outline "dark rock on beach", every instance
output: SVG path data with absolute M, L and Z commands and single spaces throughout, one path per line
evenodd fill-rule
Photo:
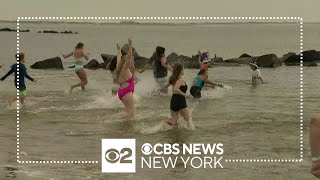
M 41 61 L 39 61 L 30 66 L 33 69 L 56 69 L 63 70 L 64 68 L 60 57 L 53 57 L 55 58 L 51 58 Z
M 252 57 L 252 56 L 245 53 L 243 54 L 238 58 L 248 57 Z
M 168 62 L 171 66 L 172 65 L 176 63 L 181 63 L 184 67 L 185 68 L 199 68 L 199 64 L 197 59 L 196 56 L 193 56 L 193 58 L 188 56 L 182 55 L 178 55 L 178 54 L 174 52 L 170 54 L 167 57 Z
M 59 32 L 54 30 L 44 30 L 42 31 L 38 31 L 38 33 L 46 33 L 61 34 L 78 34 L 78 32 L 67 31 L 63 31 Z
M 244 64 L 248 64 L 251 60 L 253 58 L 249 57 L 243 57 L 241 58 L 233 58 L 225 60 L 223 61 L 227 63 Z
M 173 52 L 171 53 L 167 56 L 167 60 L 169 64 L 173 64 L 179 59 L 179 55 L 177 53 Z
M 306 51 L 302 52 L 303 57 L 303 61 L 306 62 L 311 62 L 315 61 L 320 60 L 320 51 L 312 50 L 308 50 L 310 51 Z
M 257 64 L 259 67 L 272 68 L 278 67 L 282 66 L 282 61 L 274 54 L 266 54 L 268 55 L 263 55 L 258 57 L 257 60 Z
M 317 63 L 313 62 L 305 62 L 304 61 L 303 66 L 308 67 L 313 67 L 318 66 Z M 300 66 L 300 63 L 298 62 L 288 62 L 284 65 L 289 66 Z
M 101 55 L 101 56 L 105 64 L 109 64 L 114 58 L 116 61 L 117 56 L 116 55 L 102 54 Z
M 17 30 L 15 29 L 6 28 L 2 28 L 1 30 L 0 28 L 0 32 L 17 32 Z M 19 32 L 30 32 L 30 30 L 28 29 L 26 30 L 19 30 Z
M 117 60 L 117 56 L 116 55 L 102 54 L 101 55 L 101 56 L 104 62 L 100 64 L 101 68 L 106 69 L 107 69 L 107 66 L 112 62 L 110 61 L 115 61 Z
M 122 46 L 121 51 L 122 55 L 126 55 L 128 51 L 129 47 L 129 44 L 126 44 Z M 137 51 L 136 51 L 134 47 L 133 48 L 133 56 L 135 57 L 139 57 L 139 55 Z
M 58 31 L 50 30 L 45 30 L 41 32 L 44 33 L 56 33 L 54 34 L 60 33 Z
M 290 52 L 284 55 L 279 59 L 283 62 L 289 61 L 287 60 L 289 59 L 296 58 L 297 56 L 297 54 L 293 52 Z
M 308 62 L 312 62 L 319 61 L 320 59 L 320 51 L 313 50 L 310 50 L 302 52 L 303 60 L 304 63 Z M 299 65 L 301 60 L 301 54 L 298 55 L 294 53 L 288 53 L 283 56 L 283 60 L 286 65 L 291 66 L 295 64 Z M 307 63 L 310 65 L 313 63 Z M 315 65 L 315 64 L 316 63 L 312 64 Z
M 274 54 L 268 54 L 264 55 L 257 57 L 257 64 L 259 67 L 272 68 L 281 66 L 282 64 L 281 60 Z M 225 60 L 224 62 L 231 63 L 233 63 L 233 66 L 238 64 L 239 65 L 244 64 L 248 64 L 252 59 L 252 57 L 242 57 L 240 58 L 234 58 Z
M 93 59 L 90 61 L 85 66 L 84 64 L 84 68 L 92 70 L 96 70 L 100 68 L 101 68 L 101 66 L 99 62 L 97 60 Z
M 145 57 L 139 56 L 137 58 L 136 56 L 134 60 L 135 64 L 135 67 L 139 69 L 144 67 L 144 66 L 150 62 L 150 59 Z

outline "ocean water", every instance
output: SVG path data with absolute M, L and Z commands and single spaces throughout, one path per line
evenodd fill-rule
M 101 174 L 100 156 L 101 138 L 137 138 L 137 148 L 144 143 L 224 143 L 224 159 L 300 159 L 300 68 L 283 66 L 275 69 L 261 69 L 262 77 L 267 83 L 253 88 L 250 83 L 251 71 L 246 65 L 238 67 L 215 67 L 210 69 L 209 78 L 217 82 L 224 83 L 227 87 L 203 91 L 204 96 L 199 103 L 188 98 L 188 104 L 196 130 L 190 131 L 179 129 L 165 131 L 159 128 L 159 122 L 170 115 L 169 106 L 171 96 L 165 97 L 152 95 L 155 84 L 150 70 L 139 76 L 140 82 L 136 85 L 137 117 L 133 120 L 114 120 L 113 115 L 124 109 L 117 97 L 111 97 L 110 89 L 112 84 L 111 74 L 106 70 L 87 71 L 89 82 L 86 93 L 77 89 L 71 94 L 66 93 L 71 84 L 79 82 L 71 68 L 63 71 L 53 70 L 36 70 L 28 69 L 29 74 L 38 80 L 35 84 L 27 80 L 27 86 L 30 93 L 25 107 L 20 112 L 20 160 L 30 161 L 45 160 L 69 160 L 100 161 L 96 164 L 16 164 L 16 106 L 8 106 L 7 99 L 15 95 L 12 76 L 0 84 L 0 139 L 3 144 L 0 148 L 0 177 L 3 178 L 12 171 L 5 168 L 13 166 L 17 168 L 14 172 L 17 179 L 312 179 L 310 172 L 310 156 L 308 136 L 308 126 L 310 117 L 319 110 L 319 92 L 320 84 L 318 67 L 304 67 L 303 81 L 304 85 L 304 144 L 304 158 L 303 162 L 285 163 L 223 163 L 225 169 L 195 169 L 179 167 L 175 169 L 141 169 L 137 163 L 137 174 Z M 135 47 L 140 54 L 149 58 L 157 45 L 166 46 L 168 54 L 174 52 L 190 56 L 199 49 L 208 51 L 212 57 L 215 53 L 224 58 L 238 57 L 243 53 L 255 55 L 274 53 L 280 56 L 288 52 L 299 52 L 299 24 L 256 24 L 212 25 L 116 25 L 29 23 L 21 23 L 20 29 L 31 29 L 31 33 L 20 33 L 20 49 L 26 53 L 26 66 L 36 61 L 56 56 L 72 51 L 77 42 L 84 42 L 86 50 L 90 53 L 90 58 L 102 61 L 100 53 L 116 54 L 116 43 L 125 44 L 127 37 L 133 37 Z M 16 34 L 12 32 L 1 32 L 0 75 L 4 75 L 14 60 L 13 55 L 16 50 Z M 304 49 L 318 49 L 320 40 L 317 24 L 305 24 Z M 51 34 L 37 34 L 38 30 L 78 31 L 79 35 Z M 189 87 L 198 70 L 184 70 Z M 15 28 L 15 23 L 0 23 L 1 27 Z M 72 63 L 72 59 L 64 61 L 65 68 Z

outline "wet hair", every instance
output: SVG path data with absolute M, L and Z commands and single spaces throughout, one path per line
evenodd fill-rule
M 78 49 L 83 48 L 84 44 L 80 42 L 76 45 L 75 49 Z
M 23 53 L 16 53 L 15 56 L 16 60 L 20 61 L 24 60 L 25 54 Z
M 156 53 L 159 57 L 160 56 L 165 53 L 165 48 L 160 46 L 157 46 L 156 49 Z
M 109 69 L 112 73 L 115 69 L 116 71 L 117 61 L 117 57 L 114 57 L 111 61 L 109 67 Z
M 173 66 L 173 71 L 171 77 L 169 79 L 169 84 L 171 85 L 175 85 L 175 84 L 180 77 L 181 72 L 183 69 L 183 68 L 182 64 L 178 63 Z
M 201 69 L 198 74 L 199 75 L 204 75 L 206 73 L 207 69 Z

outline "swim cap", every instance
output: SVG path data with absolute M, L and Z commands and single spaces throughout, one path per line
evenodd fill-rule
M 201 55 L 202 58 L 204 59 L 209 58 L 209 53 L 207 52 L 203 52 Z

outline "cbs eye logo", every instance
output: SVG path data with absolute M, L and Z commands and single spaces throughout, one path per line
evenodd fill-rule
M 134 139 L 102 139 L 101 160 L 103 161 L 101 162 L 102 168 L 102 173 L 135 173 L 136 171 L 136 140 Z
M 116 149 L 112 148 L 105 152 L 105 160 L 110 163 L 118 163 L 116 162 L 125 163 L 132 163 L 132 160 L 127 158 L 130 158 L 132 155 L 132 150 L 129 148 L 122 148 L 120 152 Z

